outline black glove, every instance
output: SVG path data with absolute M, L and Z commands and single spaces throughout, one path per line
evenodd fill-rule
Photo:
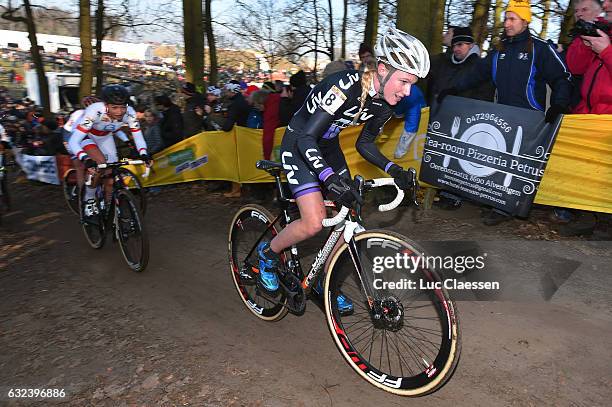
M 449 88 L 447 88 L 442 90 L 437 96 L 437 103 L 441 105 L 443 101 L 446 96 L 451 95 L 455 95 L 459 94 L 457 88 L 453 87 Z
M 88 157 L 84 159 L 84 165 L 86 169 L 92 168 L 96 168 L 97 166 L 97 162 L 92 159 Z
M 559 115 L 567 112 L 567 108 L 564 106 L 556 104 L 552 104 L 546 112 L 545 117 L 545 122 L 547 123 L 551 123 L 555 122 Z
M 394 164 L 388 169 L 388 174 L 394 178 L 394 181 L 399 188 L 405 191 L 409 191 L 413 189 L 414 183 L 414 177 L 412 172 L 404 170 L 403 168 L 396 164 Z
M 146 153 L 142 153 L 144 154 L 140 154 L 140 157 L 142 161 L 144 161 L 147 166 L 149 166 L 151 163 L 152 159 L 150 155 Z
M 324 182 L 325 187 L 328 191 L 327 198 L 339 204 L 339 205 L 351 208 L 355 201 L 362 205 L 363 199 L 352 185 L 351 181 L 344 178 L 334 173 L 331 174 Z

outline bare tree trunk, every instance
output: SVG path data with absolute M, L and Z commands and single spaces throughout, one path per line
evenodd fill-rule
M 218 81 L 218 65 L 215 40 L 212 23 L 211 12 L 211 0 L 205 0 L 205 27 L 207 39 L 209 50 L 210 68 L 209 77 L 209 84 L 216 86 Z
M 487 24 L 489 15 L 489 11 L 491 4 L 491 0 L 476 0 L 474 6 L 473 14 L 472 18 L 471 27 L 474 35 L 475 43 L 481 48 L 483 44 L 487 38 L 488 34 Z
M 559 44 L 568 45 L 571 41 L 571 37 L 569 37 L 569 33 L 574 23 L 574 13 L 575 7 L 579 0 L 570 0 L 568 6 L 564 15 L 563 21 L 561 23 L 560 32 L 558 42 Z
M 490 49 L 496 46 L 500 40 L 503 26 L 503 21 L 501 17 L 503 9 L 503 0 L 496 0 L 494 15 L 492 39 Z
M 431 45 L 431 53 L 434 54 L 441 52 L 442 50 L 443 33 L 444 29 L 445 13 L 444 14 L 446 0 L 434 0 L 432 4 L 435 4 L 435 11 L 433 14 L 432 29 L 431 38 L 432 36 Z
M 416 37 L 429 49 L 431 49 L 432 41 L 432 29 L 431 24 L 434 13 L 433 7 L 437 5 L 438 0 L 429 0 L 425 3 L 421 0 L 403 0 L 398 2 L 397 9 L 397 28 L 406 32 Z
M 183 6 L 184 26 L 183 30 L 185 49 L 185 58 L 186 80 L 201 88 L 203 85 L 203 73 L 204 37 L 202 9 L 202 4 L 201 0 L 183 0 Z
M 342 34 L 341 32 L 342 37 L 341 54 L 341 58 L 345 60 L 346 58 L 346 33 L 347 27 L 348 5 L 348 0 L 343 0 L 343 11 Z
M 93 70 L 93 55 L 91 29 L 91 13 L 90 0 L 79 0 L 79 26 L 81 49 L 81 77 L 79 89 L 79 97 L 81 99 L 92 94 Z
M 375 44 L 378 29 L 379 11 L 379 0 L 368 0 L 365 32 L 364 39 L 364 43 L 373 48 Z M 399 4 L 406 2 L 407 0 L 398 2 L 398 10 L 399 8 Z
M 104 82 L 104 69 L 103 65 L 104 63 L 102 51 L 102 42 L 104 38 L 104 23 L 105 9 L 104 0 L 97 0 L 97 5 L 95 23 L 95 33 L 96 39 L 95 52 L 96 60 L 95 64 L 96 80 L 96 94 L 100 95 L 101 93 Z
M 50 102 L 48 82 L 45 72 L 44 65 L 38 46 L 36 34 L 36 27 L 32 11 L 31 5 L 29 0 L 23 0 L 26 13 L 28 36 L 31 43 L 31 49 L 32 59 L 36 68 L 41 106 L 43 107 L 44 115 L 48 118 L 50 115 Z
M 335 57 L 334 31 L 333 23 L 333 19 L 332 0 L 328 0 L 329 14 L 329 28 L 330 50 L 330 61 L 334 61 Z
M 317 76 L 318 78 L 318 34 L 319 30 L 318 9 L 316 0 L 313 0 L 314 11 L 315 17 L 315 24 L 316 30 L 315 28 L 314 57 L 313 80 L 318 83 Z
M 540 38 L 545 39 L 547 39 L 546 38 L 548 34 L 548 29 L 550 14 L 551 0 L 543 0 L 542 3 L 544 10 L 542 20 L 542 28 L 540 34 Z

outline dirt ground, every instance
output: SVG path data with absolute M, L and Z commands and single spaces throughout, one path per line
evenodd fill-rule
M 76 218 L 66 209 L 60 187 L 24 182 L 11 184 L 14 211 L 4 216 L 0 239 L 0 405 L 133 406 L 392 406 L 396 405 L 487 406 L 607 406 L 612 395 L 612 292 L 612 250 L 610 242 L 559 238 L 547 217 L 547 208 L 535 208 L 529 221 L 516 220 L 490 229 L 480 224 L 478 208 L 468 205 L 456 211 L 402 209 L 393 213 L 368 215 L 368 227 L 385 227 L 424 242 L 473 241 L 489 254 L 492 269 L 506 277 L 504 297 L 496 300 L 458 300 L 463 336 L 462 357 L 454 377 L 441 390 L 424 398 L 406 399 L 377 390 L 356 375 L 337 352 L 319 308 L 310 303 L 303 317 L 288 316 L 278 323 L 263 323 L 250 315 L 234 290 L 227 264 L 227 232 L 232 215 L 242 201 L 225 199 L 196 183 L 166 189 L 150 197 L 146 220 L 151 246 L 149 269 L 139 275 L 128 270 L 116 245 L 109 241 L 102 250 L 92 250 L 86 243 Z M 65 389 L 65 399 L 10 399 L 7 391 L 27 388 Z M 315 246 L 304 248 L 310 254 Z

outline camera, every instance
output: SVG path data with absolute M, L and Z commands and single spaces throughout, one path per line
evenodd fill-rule
M 589 22 L 581 20 L 578 20 L 575 25 L 570 32 L 570 37 L 582 36 L 580 35 L 586 36 L 597 37 L 601 36 L 597 32 L 597 28 L 605 33 L 608 33 L 610 28 L 610 24 L 606 22 L 602 21 Z

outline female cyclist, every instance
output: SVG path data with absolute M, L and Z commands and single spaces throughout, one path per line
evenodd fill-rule
M 344 206 L 351 207 L 355 201 L 361 199 L 351 182 L 348 168 L 337 137 L 340 131 L 348 126 L 365 124 L 356 142 L 356 148 L 365 159 L 391 175 L 400 189 L 409 189 L 412 184 L 412 174 L 383 156 L 375 145 L 375 140 L 381 132 L 384 125 L 392 115 L 392 106 L 409 94 L 411 86 L 428 74 L 430 64 L 428 51 L 417 38 L 392 27 L 388 32 L 379 38 L 375 49 L 377 58 L 376 66 L 364 72 L 353 70 L 342 71 L 329 76 L 312 89 L 305 102 L 292 118 L 284 135 L 281 147 L 281 156 L 288 182 L 300 212 L 300 219 L 292 222 L 270 241 L 262 241 L 258 247 L 259 262 L 258 285 L 271 294 L 275 294 L 279 286 L 277 273 L 278 255 L 282 250 L 313 236 L 321 230 L 325 212 L 321 184 L 326 188 L 328 198 Z M 337 300 L 341 311 L 349 311 L 353 308 L 350 299 L 340 295 Z

